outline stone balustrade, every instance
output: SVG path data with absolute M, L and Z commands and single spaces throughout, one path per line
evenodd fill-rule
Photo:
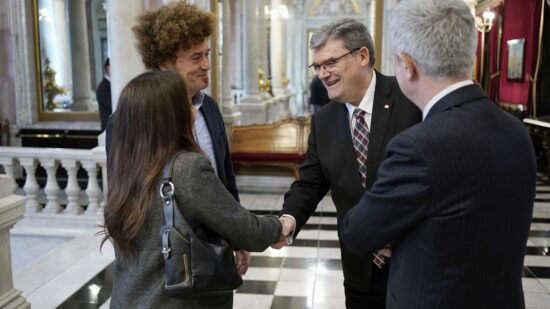
M 102 215 L 102 204 L 104 193 L 101 189 L 98 180 L 98 170 L 106 171 L 106 157 L 104 147 L 100 146 L 90 150 L 54 148 L 12 147 L 0 147 L 0 164 L 9 178 L 11 187 L 14 192 L 20 191 L 15 180 L 17 175 L 26 175 L 21 194 L 25 194 L 25 202 L 26 216 L 44 216 L 56 215 L 88 217 L 94 222 L 98 215 Z M 37 166 L 41 166 L 45 169 L 47 177 L 45 186 L 40 189 L 36 175 Z M 87 187 L 83 191 L 78 184 L 77 171 L 82 167 L 87 173 Z M 67 171 L 67 183 L 64 188 L 60 188 L 56 175 L 59 167 Z M 102 178 L 103 188 L 107 187 L 106 172 L 102 172 Z

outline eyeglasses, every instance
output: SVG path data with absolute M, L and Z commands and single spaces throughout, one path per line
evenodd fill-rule
M 317 75 L 320 71 L 322 67 L 323 68 L 328 71 L 331 72 L 335 69 L 337 64 L 341 59 L 350 54 L 362 48 L 363 47 L 359 47 L 357 48 L 352 50 L 340 56 L 335 58 L 331 58 L 325 61 L 320 64 L 317 64 L 313 63 L 307 67 L 313 72 L 313 73 Z

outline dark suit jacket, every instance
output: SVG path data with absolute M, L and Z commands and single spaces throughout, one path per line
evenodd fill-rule
M 231 194 L 239 201 L 238 191 L 236 185 L 235 177 L 229 149 L 225 127 L 219 107 L 215 100 L 209 96 L 205 94 L 202 107 L 200 109 L 204 116 L 212 141 L 212 145 L 215 156 L 218 176 Z
M 454 91 L 440 100 L 430 111 L 425 121 L 396 136 L 387 146 L 387 158 L 380 167 L 377 181 L 354 208 L 344 217 L 340 229 L 340 239 L 351 251 L 369 258 L 369 252 L 390 242 L 394 243 L 387 295 L 387 308 L 481 309 L 525 308 L 521 281 L 524 257 L 534 201 L 536 181 L 536 162 L 532 144 L 524 125 L 492 104 L 478 85 L 470 85 Z
M 200 110 L 203 114 L 212 140 L 212 145 L 214 152 L 217 168 L 217 173 L 219 178 L 230 193 L 239 201 L 238 191 L 236 185 L 235 177 L 231 160 L 224 123 L 221 113 L 215 100 L 209 96 L 205 94 L 202 106 Z M 112 126 L 110 117 L 107 127 L 106 136 L 107 166 L 109 164 L 109 152 L 111 144 L 111 132 Z
M 348 110 L 345 105 L 341 103 L 331 102 L 313 116 L 308 143 L 308 148 L 305 161 L 300 168 L 300 180 L 295 181 L 285 196 L 285 200 L 281 214 L 288 214 L 295 217 L 298 229 L 303 226 L 315 210 L 320 201 L 330 189 L 332 198 L 337 210 L 338 223 L 343 215 L 357 203 L 365 191 L 361 185 L 357 162 L 350 129 Z M 387 143 L 394 135 L 415 124 L 421 120 L 421 111 L 402 94 L 394 77 L 387 77 L 377 72 L 377 76 L 367 162 L 367 190 L 375 180 L 378 166 L 384 158 L 384 149 Z M 345 281 L 360 291 L 366 291 L 370 288 L 372 262 L 350 252 L 341 246 L 342 260 Z
M 98 102 L 99 110 L 101 125 L 101 131 L 105 131 L 107 123 L 109 117 L 112 113 L 111 85 L 109 80 L 104 78 L 97 87 L 96 92 L 96 97 Z

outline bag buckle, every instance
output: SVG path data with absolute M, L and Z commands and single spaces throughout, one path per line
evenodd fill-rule
M 166 248 L 163 247 L 162 252 L 164 259 L 168 259 L 170 256 L 171 249 L 170 247 Z

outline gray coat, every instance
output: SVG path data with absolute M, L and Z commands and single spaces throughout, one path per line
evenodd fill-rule
M 175 162 L 173 173 L 176 199 L 180 210 L 191 226 L 204 225 L 229 241 L 233 247 L 250 251 L 262 251 L 279 239 L 281 227 L 277 217 L 258 217 L 241 206 L 225 188 L 212 169 L 208 159 L 196 153 L 186 153 L 179 156 Z M 122 259 L 115 247 L 116 267 L 111 304 L 111 308 L 232 308 L 232 293 L 224 295 L 199 299 L 178 299 L 169 297 L 163 293 L 164 275 L 163 261 L 161 252 L 160 229 L 164 222 L 163 207 L 156 185 L 153 191 L 152 206 L 143 226 L 135 242 L 137 247 L 137 256 L 133 259 Z

